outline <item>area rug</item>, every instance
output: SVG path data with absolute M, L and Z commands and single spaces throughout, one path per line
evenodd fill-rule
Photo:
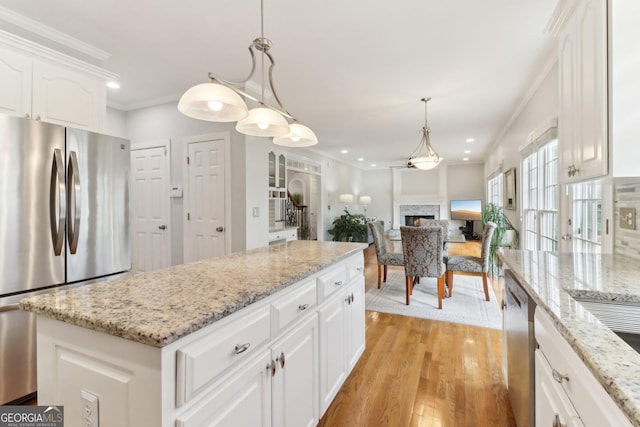
M 435 278 L 421 278 L 421 282 L 414 287 L 409 306 L 406 305 L 404 270 L 388 269 L 387 283 L 383 283 L 381 289 L 375 287 L 368 290 L 365 296 L 366 310 L 441 321 L 495 329 L 502 329 L 502 317 L 495 294 L 489 285 L 490 301 L 485 301 L 481 276 L 454 275 L 453 297 L 443 299 L 441 311 L 437 307 L 437 287 Z

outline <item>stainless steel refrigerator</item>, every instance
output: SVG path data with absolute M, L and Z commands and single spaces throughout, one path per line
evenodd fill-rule
M 18 309 L 17 304 L 21 298 L 56 287 L 85 283 L 127 271 L 131 268 L 129 200 L 130 194 L 130 144 L 127 140 L 32 120 L 0 115 L 0 404 L 18 401 L 36 390 L 35 320 L 33 315 Z

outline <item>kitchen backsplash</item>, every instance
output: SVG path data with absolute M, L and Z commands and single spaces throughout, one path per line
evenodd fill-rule
M 635 218 L 627 217 L 621 218 L 621 208 L 629 208 L 635 211 L 634 216 L 637 216 L 640 211 L 640 178 L 626 179 L 615 179 L 614 184 L 614 229 L 615 233 L 614 246 L 614 252 L 638 259 L 640 259 L 640 222 Z M 628 224 L 635 223 L 634 229 L 621 228 L 621 219 Z

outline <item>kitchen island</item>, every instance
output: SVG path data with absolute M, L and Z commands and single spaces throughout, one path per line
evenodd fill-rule
M 536 319 L 536 338 L 543 351 L 548 342 L 545 333 L 550 332 L 561 337 L 562 359 L 569 353 L 575 353 L 574 365 L 583 364 L 596 381 L 591 390 L 577 390 L 581 378 L 565 379 L 562 372 L 554 371 L 554 382 L 558 383 L 569 393 L 590 393 L 596 396 L 600 385 L 607 399 L 597 399 L 598 403 L 610 399 L 615 403 L 612 413 L 620 409 L 620 416 L 626 419 L 615 422 L 611 413 L 602 414 L 609 418 L 606 425 L 630 425 L 640 426 L 640 354 L 620 338 L 597 317 L 597 308 L 603 305 L 614 310 L 615 317 L 627 317 L 628 322 L 640 324 L 634 320 L 640 319 L 640 262 L 621 255 L 542 252 L 514 250 L 506 250 L 499 255 L 504 267 L 510 270 L 537 304 Z M 586 414 L 580 415 L 583 424 L 569 425 L 604 425 L 595 423 L 594 417 L 599 416 L 595 404 L 585 407 L 584 411 L 596 411 L 593 417 Z M 542 405 L 542 396 L 536 396 L 536 406 Z M 551 425 L 551 418 L 548 422 L 540 420 L 540 425 Z M 544 319 L 550 319 L 546 332 Z M 615 313 L 621 306 L 623 311 Z
M 292 241 L 286 243 L 178 266 L 117 280 L 52 292 L 23 300 L 20 307 L 36 314 L 38 319 L 38 403 L 65 405 L 65 426 L 84 425 L 87 418 L 105 425 L 132 426 L 199 426 L 205 419 L 212 425 L 315 425 L 364 350 L 364 243 Z

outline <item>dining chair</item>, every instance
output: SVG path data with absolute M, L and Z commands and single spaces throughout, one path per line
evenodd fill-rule
M 446 268 L 442 256 L 443 239 L 442 232 L 442 227 L 422 227 L 400 226 L 403 251 L 405 274 L 406 298 L 406 304 L 410 305 L 410 296 L 415 285 L 419 280 L 420 277 L 433 277 L 437 278 L 438 309 L 442 309 L 442 300 L 444 297 L 444 283 Z
M 447 263 L 447 283 L 449 290 L 449 297 L 452 297 L 453 283 L 453 272 L 460 272 L 469 273 L 482 276 L 484 292 L 486 301 L 490 300 L 488 288 L 488 274 L 490 263 L 490 245 L 497 225 L 491 221 L 486 223 L 483 233 L 480 257 L 464 255 L 450 257 Z
M 448 243 L 445 241 L 449 233 L 449 228 L 450 220 L 440 220 L 425 218 L 418 218 L 418 225 L 421 227 L 427 227 L 438 226 L 442 227 L 443 241 L 443 262 L 446 264 L 448 260 Z
M 378 266 L 378 288 L 381 288 L 381 276 L 383 275 L 384 282 L 386 283 L 387 279 L 387 268 L 389 265 L 396 266 L 403 266 L 403 254 L 395 252 L 387 252 L 386 243 L 382 223 L 379 221 L 370 221 L 368 223 L 375 247 Z

